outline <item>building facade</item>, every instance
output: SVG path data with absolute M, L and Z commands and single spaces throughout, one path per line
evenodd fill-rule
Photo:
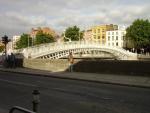
M 12 47 L 14 50 L 17 46 L 16 45 L 16 43 L 20 40 L 21 36 L 13 36 L 12 41 Z
M 124 43 L 126 32 L 125 27 L 117 27 L 120 29 L 116 30 L 108 31 L 106 33 L 106 45 L 109 46 L 115 46 L 123 48 L 124 47 Z
M 101 25 L 92 27 L 92 41 L 101 43 L 102 44 L 106 44 L 106 31 L 117 30 L 118 28 L 118 26 L 116 25 L 111 24 L 109 25 Z
M 44 28 L 39 27 L 37 28 L 32 28 L 31 31 L 30 36 L 33 38 L 35 38 L 37 33 L 40 31 L 44 32 L 43 33 L 52 35 L 54 38 L 57 38 L 58 36 L 54 30 L 48 27 L 42 27 Z
M 92 29 L 90 29 L 85 31 L 84 30 L 83 36 L 83 40 L 86 41 L 92 41 Z

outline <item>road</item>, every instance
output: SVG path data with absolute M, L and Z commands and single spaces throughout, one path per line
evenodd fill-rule
M 35 89 L 39 89 L 41 94 L 40 95 L 40 104 L 39 113 L 150 113 L 150 89 L 146 88 L 142 88 L 122 86 L 117 85 L 105 84 L 90 82 L 72 80 L 52 78 L 45 77 L 33 76 L 22 74 L 18 74 L 6 72 L 0 72 L 0 113 L 8 113 L 8 111 L 12 106 L 16 106 L 16 105 L 27 108 L 28 109 L 32 109 L 32 91 Z

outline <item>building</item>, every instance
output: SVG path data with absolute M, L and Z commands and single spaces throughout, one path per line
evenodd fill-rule
M 17 46 L 16 45 L 16 43 L 20 40 L 21 36 L 13 36 L 12 41 L 12 47 L 14 50 Z
M 37 28 L 32 28 L 31 31 L 30 36 L 34 38 L 35 38 L 37 33 L 40 31 L 44 32 L 43 33 L 52 35 L 54 38 L 57 38 L 58 36 L 54 30 L 48 27 L 42 27 L 44 28 L 39 27 Z
M 126 33 L 125 27 L 118 27 L 118 30 L 116 30 L 106 31 L 106 45 L 109 46 L 115 46 L 123 48 L 124 44 L 124 40 Z
M 92 27 L 92 41 L 101 43 L 102 44 L 106 44 L 106 31 L 117 30 L 118 28 L 118 26 L 116 25 L 111 24 L 109 25 L 101 25 Z
M 11 40 L 9 43 L 8 41 L 7 48 L 7 54 L 11 55 L 9 54 L 13 53 L 13 48 L 14 50 L 13 46 L 13 42 Z
M 90 29 L 83 32 L 83 40 L 86 41 L 91 41 L 92 39 L 92 29 Z
M 0 41 L 0 46 L 4 46 L 5 45 L 1 42 Z

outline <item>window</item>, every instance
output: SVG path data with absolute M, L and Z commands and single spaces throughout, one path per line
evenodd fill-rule
M 96 39 L 96 35 L 94 35 L 94 39 Z
M 116 36 L 116 40 L 118 40 L 118 36 Z
M 116 46 L 118 46 L 118 42 L 116 42 Z
M 110 46 L 110 43 L 108 43 L 108 46 Z
M 110 32 L 108 32 L 108 35 L 110 35 Z
M 100 33 L 100 29 L 98 29 L 98 33 Z
M 102 32 L 105 32 L 104 28 L 103 30 L 102 28 Z
M 112 32 L 112 35 L 114 35 L 114 32 Z
M 123 40 L 125 40 L 125 36 L 123 36 Z
M 98 39 L 100 39 L 100 36 L 98 36 Z
M 102 38 L 103 39 L 106 37 L 103 35 Z
M 112 41 L 114 41 L 114 36 L 112 36 Z
M 118 35 L 118 32 L 116 32 L 116 35 Z
M 110 36 L 108 36 L 108 41 L 110 41 Z

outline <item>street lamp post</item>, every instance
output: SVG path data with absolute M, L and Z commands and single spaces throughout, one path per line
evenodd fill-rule
M 30 41 L 29 43 L 30 39 L 29 41 L 29 34 L 28 37 L 28 49 L 29 47 Z
M 7 37 L 6 35 L 2 37 L 2 43 L 3 43 L 5 47 L 5 51 L 4 52 L 6 57 L 7 51 L 7 45 L 10 40 L 9 38 L 8 40 L 8 35 Z
M 79 43 L 80 41 L 80 31 L 79 33 Z
M 81 45 L 81 35 L 79 30 L 79 42 Z
M 65 30 L 64 33 L 64 38 L 68 40 L 70 43 L 71 41 L 71 39 L 66 37 L 65 34 Z
M 40 97 L 39 96 L 40 92 L 38 90 L 34 90 L 32 94 L 33 94 L 33 103 L 32 101 L 33 105 L 33 111 L 37 113 L 38 111 L 38 106 L 40 101 Z

